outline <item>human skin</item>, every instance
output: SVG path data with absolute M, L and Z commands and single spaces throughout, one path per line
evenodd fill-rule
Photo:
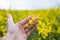
M 8 16 L 7 25 L 7 33 L 4 37 L 3 36 L 1 40 L 27 40 L 28 36 L 36 29 L 36 26 L 38 22 L 38 19 L 37 16 L 35 20 L 34 23 L 29 25 L 29 21 L 33 16 L 34 15 L 29 16 L 21 21 L 20 21 L 16 23 L 13 22 L 13 16 L 12 18 L 11 14 L 6 15 Z M 29 26 L 27 29 L 25 26 L 25 24 L 28 24 Z

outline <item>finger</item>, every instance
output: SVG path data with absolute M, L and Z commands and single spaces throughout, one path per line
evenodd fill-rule
M 7 14 L 8 19 L 7 22 L 11 22 L 9 21 L 13 22 L 13 18 L 11 14 Z
M 16 23 L 16 24 L 20 25 L 20 24 L 24 27 L 22 28 L 25 28 L 23 25 L 27 23 L 33 16 L 32 14 L 31 16 L 29 16 L 21 21 Z
M 12 29 L 14 26 L 13 18 L 11 14 L 7 14 L 8 18 L 7 23 L 7 31 L 12 30 Z
M 30 27 L 25 29 L 26 32 L 28 32 L 37 25 L 38 20 L 37 20 L 33 23 L 35 24 L 30 25 Z
M 36 26 L 34 26 L 33 29 L 30 30 L 30 31 L 26 33 L 28 37 L 30 35 L 31 35 L 36 28 Z
M 36 25 L 32 30 L 27 33 L 26 32 L 27 36 L 28 36 L 32 34 L 32 32 L 36 29 Z
M 32 24 L 31 27 L 25 30 L 28 36 L 29 35 L 35 30 L 35 29 L 38 22 L 38 20 L 36 20 L 36 21 L 33 26 Z
M 19 22 L 18 23 L 18 24 L 22 24 L 23 25 L 29 21 L 32 17 L 34 15 L 30 15 L 32 16 L 29 16 L 21 21 Z
M 25 33 L 23 26 L 20 24 L 21 25 L 16 24 L 18 27 L 21 33 Z M 20 26 L 20 27 L 19 28 L 19 26 Z

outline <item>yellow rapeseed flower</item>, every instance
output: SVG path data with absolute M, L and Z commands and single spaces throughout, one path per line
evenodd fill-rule
M 25 24 L 25 27 L 28 28 L 30 26 L 27 24 Z
M 4 20 L 4 16 L 2 15 L 0 15 L 0 21 Z
M 35 21 L 35 16 L 33 16 L 31 20 L 34 21 Z
M 37 28 L 39 36 L 41 32 L 41 30 L 40 32 L 41 28 L 38 26 Z
M 29 24 L 33 24 L 33 23 L 35 20 L 35 16 L 34 16 L 29 20 Z
M 6 35 L 5 31 L 3 34 L 4 35 Z
M 29 20 L 29 24 L 33 24 L 33 21 L 31 20 Z
M 1 26 L 0 27 L 2 29 L 5 27 L 3 25 Z

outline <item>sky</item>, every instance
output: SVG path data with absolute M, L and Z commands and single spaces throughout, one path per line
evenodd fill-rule
M 0 0 L 0 9 L 7 9 L 11 8 L 10 9 L 20 10 L 24 10 L 37 9 L 43 9 L 52 8 L 59 7 L 60 5 L 60 0 Z

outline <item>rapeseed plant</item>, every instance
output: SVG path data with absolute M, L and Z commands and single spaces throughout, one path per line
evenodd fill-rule
M 20 10 L 15 11 L 15 10 L 6 10 L 3 12 L 3 10 L 2 11 L 0 11 L 0 37 L 4 36 L 4 35 L 6 35 L 6 22 L 7 22 L 7 16 L 6 16 L 8 13 L 11 13 L 14 18 L 14 22 L 17 22 L 28 16 L 29 15 L 33 14 L 39 17 L 38 24 L 37 24 L 37 30 L 36 30 L 37 32 L 35 32 L 35 34 L 32 35 L 31 37 L 29 38 L 29 40 L 31 39 L 31 40 L 35 40 L 36 38 L 37 40 L 42 40 L 45 39 L 45 40 L 48 39 L 48 40 L 56 40 L 56 38 L 55 37 L 53 37 L 54 35 L 59 35 L 60 34 L 60 8 L 52 9 L 51 10 L 50 9 L 46 9 L 46 10 L 32 10 L 31 11 L 29 10 L 29 11 L 20 11 Z M 29 24 L 34 24 L 34 21 L 35 21 L 36 17 L 34 16 L 29 20 L 29 22 L 28 22 Z M 27 27 L 28 29 L 29 25 L 28 24 L 25 24 L 25 27 Z M 55 24 L 56 26 L 53 27 L 52 25 Z M 55 30 L 56 28 L 54 28 L 54 27 L 57 27 L 57 30 Z M 59 36 L 57 36 L 58 37 L 58 39 L 60 38 Z M 26 15 L 27 13 L 28 15 Z M 25 15 L 23 16 L 23 15 Z M 1 34 L 1 33 L 3 33 Z M 53 34 L 53 33 L 55 33 Z M 56 34 L 56 33 L 58 33 Z M 54 29 L 53 29 L 54 28 Z M 52 36 L 53 35 L 53 36 Z M 52 38 L 52 39 L 51 38 Z

